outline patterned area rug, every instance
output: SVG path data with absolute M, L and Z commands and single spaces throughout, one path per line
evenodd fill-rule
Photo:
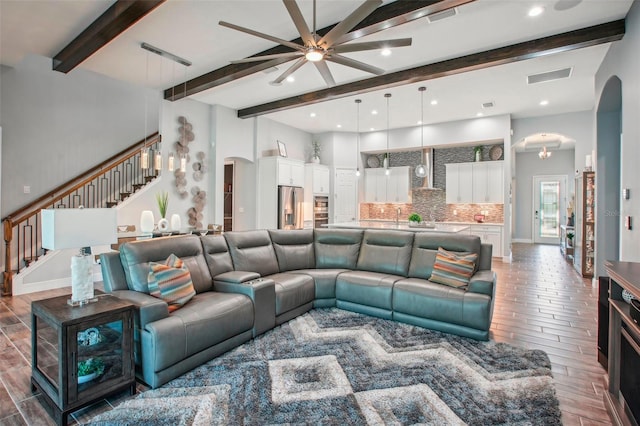
M 343 424 L 355 425 L 408 424 L 459 425 L 464 424 L 561 425 L 561 416 L 553 385 L 548 357 L 544 352 L 524 350 L 500 343 L 477 341 L 336 309 L 317 309 L 293 320 L 189 372 L 158 389 L 145 392 L 92 419 L 91 424 L 105 425 L 160 424 L 185 425 Z

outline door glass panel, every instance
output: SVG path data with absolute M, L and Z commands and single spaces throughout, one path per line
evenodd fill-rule
M 544 181 L 540 183 L 540 205 L 539 209 L 540 213 L 539 230 L 539 236 L 543 238 L 559 238 L 560 232 L 559 226 L 560 212 L 559 208 L 560 196 L 560 185 L 558 181 Z
M 40 317 L 36 317 L 35 329 L 37 350 L 36 348 L 36 367 L 51 383 L 54 387 L 59 388 L 59 362 L 58 355 L 60 352 L 57 330 Z
M 122 348 L 123 342 L 123 320 L 118 320 L 79 331 L 77 335 L 78 347 L 78 380 L 78 394 L 81 398 L 84 393 L 113 379 L 117 380 L 122 377 L 124 360 Z

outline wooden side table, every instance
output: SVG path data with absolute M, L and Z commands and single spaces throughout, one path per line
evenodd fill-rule
M 32 302 L 32 370 L 31 383 L 32 391 L 41 390 L 50 412 L 58 425 L 66 425 L 68 414 L 107 396 L 129 389 L 131 395 L 135 394 L 135 377 L 133 353 L 133 321 L 134 305 L 111 295 L 99 294 L 97 302 L 81 306 L 68 306 L 68 295 Z M 79 375 L 79 371 L 91 374 Z

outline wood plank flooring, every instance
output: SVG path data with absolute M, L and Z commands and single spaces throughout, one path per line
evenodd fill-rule
M 551 359 L 555 385 L 565 425 L 611 425 L 611 420 L 603 404 L 604 380 L 605 372 L 597 362 L 597 289 L 591 287 L 591 281 L 582 279 L 562 257 L 557 246 L 513 244 L 513 263 L 492 262 L 498 277 L 494 314 L 491 331 L 493 340 L 527 348 L 544 350 Z M 51 291 L 0 299 L 0 425 L 54 425 L 52 420 L 41 405 L 38 394 L 32 394 L 30 388 L 31 359 L 30 328 L 30 301 L 68 293 L 68 289 Z M 69 424 L 83 424 L 96 414 L 110 409 L 128 396 L 124 394 L 102 401 L 69 416 Z M 139 384 L 137 389 L 142 392 L 148 388 Z

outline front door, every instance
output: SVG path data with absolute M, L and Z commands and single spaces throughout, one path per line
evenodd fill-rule
M 534 243 L 549 244 L 560 244 L 560 225 L 566 223 L 567 219 L 566 214 L 566 197 L 567 175 L 552 175 L 550 176 L 534 176 L 533 179 L 533 239 Z

